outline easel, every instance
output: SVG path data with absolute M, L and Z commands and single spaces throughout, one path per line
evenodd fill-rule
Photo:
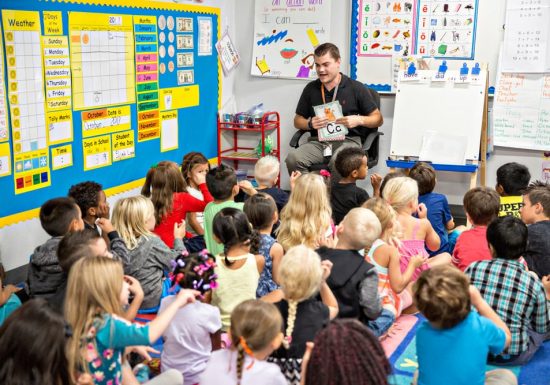
M 484 91 L 484 98 L 481 123 L 480 127 L 479 151 L 479 159 L 470 160 L 467 164 L 461 165 L 433 163 L 430 162 L 431 166 L 437 171 L 458 172 L 470 174 L 470 179 L 469 188 L 471 189 L 477 185 L 478 175 L 481 186 L 485 186 L 486 182 L 487 143 L 488 115 L 488 93 Z M 418 159 L 418 156 L 390 156 L 385 164 L 393 171 L 398 168 L 403 169 L 411 169 L 417 162 L 425 159 Z M 488 84 L 488 74 L 487 67 L 483 66 L 482 70 L 485 75 L 485 90 L 487 90 Z M 414 130 L 418 127 L 411 126 L 410 129 Z M 398 102 L 396 99 L 396 112 L 398 107 Z M 399 89 L 396 97 L 399 98 Z M 423 102 L 418 98 L 421 104 Z M 392 135 L 396 135 L 395 131 Z M 424 160 L 429 162 L 429 159 Z M 392 143 L 393 145 L 393 136 Z

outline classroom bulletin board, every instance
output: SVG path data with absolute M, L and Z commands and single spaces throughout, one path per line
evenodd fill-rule
M 459 0 L 411 0 L 393 1 L 371 0 L 352 0 L 350 52 L 351 77 L 380 92 L 394 93 L 397 80 L 399 58 L 414 56 L 428 58 L 435 58 L 438 64 L 442 59 L 447 60 L 449 69 L 459 69 L 464 61 L 468 61 L 468 67 L 474 67 L 474 62 L 487 63 L 489 68 L 489 93 L 493 94 L 496 77 L 500 44 L 494 42 L 502 41 L 504 33 L 503 26 L 505 18 L 505 1 Z
M 162 160 L 180 162 L 184 154 L 190 151 L 201 151 L 208 159 L 217 156 L 216 122 L 220 99 L 220 68 L 214 44 L 219 37 L 219 9 L 215 8 L 139 0 L 67 1 L 2 0 L 0 51 L 0 188 L 2 199 L 0 207 L 0 227 L 31 217 L 36 208 L 49 198 L 66 195 L 71 185 L 88 180 L 96 181 L 112 193 L 136 187 L 151 166 Z

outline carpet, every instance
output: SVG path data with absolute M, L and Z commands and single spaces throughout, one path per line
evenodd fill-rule
M 393 369 L 393 373 L 390 379 L 391 385 L 410 385 L 414 373 L 418 368 L 418 363 L 416 353 L 415 335 L 417 327 L 426 319 L 421 315 L 403 315 L 396 322 L 390 330 L 386 338 L 380 342 L 388 358 Z M 550 371 L 550 341 L 546 341 L 533 358 L 527 365 L 507 368 L 514 372 L 518 378 L 518 385 L 550 385 L 550 380 L 548 374 Z M 488 365 L 487 370 L 495 369 L 496 367 Z

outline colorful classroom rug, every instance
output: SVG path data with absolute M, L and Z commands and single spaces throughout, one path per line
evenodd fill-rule
M 420 324 L 425 318 L 420 315 L 402 315 L 389 332 L 387 337 L 382 341 L 382 345 L 393 368 L 393 373 L 390 384 L 394 385 L 410 385 L 414 373 L 418 368 L 415 339 L 416 330 Z M 545 343 L 528 364 L 522 367 L 517 366 L 508 368 L 518 376 L 518 385 L 550 385 L 550 378 L 548 374 L 550 371 L 550 341 Z M 488 370 L 497 368 L 493 366 L 487 366 Z M 460 362 L 459 357 L 456 362 Z

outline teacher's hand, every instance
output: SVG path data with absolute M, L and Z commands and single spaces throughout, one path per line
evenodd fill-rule
M 345 126 L 347 128 L 354 128 L 360 125 L 361 125 L 361 116 L 357 115 L 348 115 L 350 116 L 345 116 L 337 119 L 336 122 L 337 124 L 341 124 Z
M 327 117 L 320 117 L 314 116 L 316 117 L 312 117 L 311 122 L 312 128 L 318 130 L 324 127 L 329 123 L 328 119 L 325 118 Z

